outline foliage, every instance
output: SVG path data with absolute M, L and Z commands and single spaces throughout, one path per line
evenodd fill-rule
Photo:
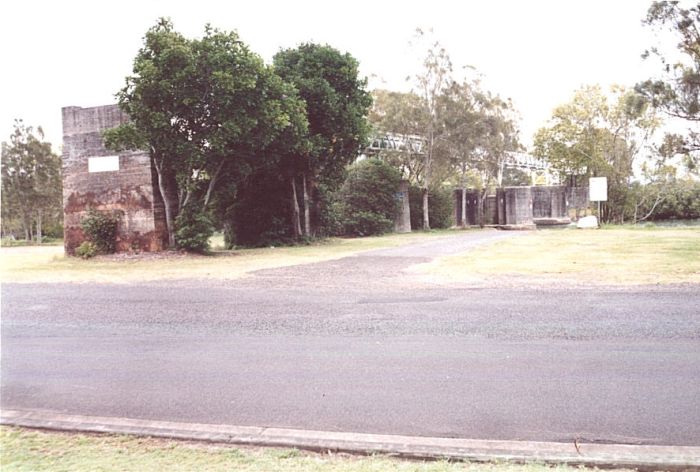
M 382 90 L 374 90 L 373 95 L 373 104 L 368 118 L 373 128 L 373 134 L 380 146 L 380 150 L 376 152 L 376 157 L 385 161 L 399 170 L 404 178 L 416 186 L 422 183 L 424 175 L 424 158 L 422 152 L 424 148 L 423 125 L 426 121 L 424 108 L 420 97 L 413 92 L 405 93 Z M 382 139 L 387 137 L 394 140 L 390 142 Z
M 62 237 L 62 231 L 60 227 L 62 221 L 62 195 L 61 158 L 52 152 L 50 143 L 43 140 L 44 136 L 41 127 L 37 128 L 36 135 L 32 127 L 24 125 L 23 120 L 15 120 L 13 133 L 10 138 L 10 143 L 3 142 L 1 154 L 2 194 L 2 235 L 13 234 L 18 231 L 22 231 L 26 241 L 34 240 L 41 242 L 48 225 L 55 230 L 57 225 L 61 235 L 52 230 L 52 237 Z
M 344 230 L 343 225 L 343 207 L 339 191 L 332 190 L 336 185 L 328 185 L 325 181 L 318 184 L 317 193 L 317 204 L 319 209 L 318 216 L 318 224 L 317 235 L 320 237 L 341 236 Z
M 286 81 L 294 85 L 305 103 L 308 122 L 308 133 L 305 138 L 305 146 L 290 159 L 283 161 L 285 169 L 283 173 L 292 179 L 301 174 L 303 184 L 307 185 L 307 193 L 302 195 L 302 207 L 313 211 L 313 221 L 305 219 L 304 234 L 310 236 L 325 217 L 324 213 L 329 207 L 323 208 L 319 203 L 319 187 L 324 184 L 332 193 L 342 181 L 337 177 L 344 173 L 345 166 L 355 159 L 360 148 L 364 146 L 369 132 L 366 116 L 371 105 L 371 97 L 366 90 L 366 79 L 359 79 L 359 62 L 348 53 L 344 54 L 329 46 L 307 43 L 293 49 L 286 49 L 279 52 L 273 57 L 274 71 Z
M 301 135 L 307 130 L 304 106 L 293 87 L 285 82 L 239 39 L 237 33 L 220 31 L 207 26 L 201 39 L 190 40 L 175 31 L 170 20 L 162 19 L 145 34 L 144 45 L 135 58 L 132 76 L 127 77 L 127 85 L 118 93 L 119 105 L 130 116 L 131 123 L 105 133 L 106 142 L 112 149 L 127 148 L 149 149 L 158 177 L 159 189 L 165 205 L 169 242 L 174 245 L 174 221 L 179 211 L 189 205 L 195 205 L 204 213 L 216 198 L 216 189 L 222 181 L 240 180 L 260 165 L 259 158 L 277 158 L 268 150 L 283 140 L 290 148 L 296 145 L 291 137 Z M 232 202 L 219 202 L 221 206 Z
M 376 155 L 400 169 L 411 183 L 425 189 L 438 188 L 446 182 L 464 188 L 472 184 L 485 191 L 488 186 L 501 185 L 506 161 L 511 153 L 521 149 L 518 137 L 517 114 L 511 102 L 484 90 L 477 79 L 456 80 L 448 53 L 437 41 L 427 47 L 422 69 L 416 76 L 417 93 L 399 93 L 384 91 L 375 92 L 375 104 L 370 117 L 378 139 L 384 136 L 396 137 L 400 145 L 376 151 Z M 430 192 L 423 192 L 423 209 L 412 213 L 423 215 L 422 225 L 414 226 L 427 228 L 430 223 Z M 418 29 L 418 38 L 425 41 L 426 35 Z
M 401 179 L 399 172 L 388 164 L 376 159 L 368 159 L 359 162 L 350 167 L 347 177 L 340 190 L 341 208 L 342 219 L 346 234 L 361 236 L 381 234 L 392 231 L 397 210 L 397 201 L 396 197 Z
M 178 248 L 194 252 L 205 252 L 209 250 L 209 240 L 214 232 L 214 226 L 209 215 L 205 212 L 200 211 L 192 205 L 188 205 L 182 209 L 175 221 L 175 240 Z
M 451 190 L 443 187 L 429 191 L 429 202 L 430 208 L 429 212 L 430 224 L 430 228 L 436 229 L 441 228 L 450 228 L 454 223 L 454 203 Z M 422 228 L 423 216 L 423 189 L 412 184 L 409 188 L 409 200 L 411 224 L 411 229 L 418 229 Z
M 659 59 L 664 76 L 662 80 L 649 79 L 636 85 L 636 90 L 650 100 L 653 105 L 672 117 L 687 121 L 692 125 L 684 135 L 669 134 L 666 142 L 673 145 L 673 152 L 684 155 L 689 168 L 695 171 L 700 163 L 700 132 L 697 125 L 700 121 L 700 3 L 686 9 L 676 1 L 654 1 L 648 10 L 645 24 L 656 29 L 670 31 L 678 41 L 676 56 L 672 59 L 666 57 L 656 46 L 642 54 L 645 59 L 653 56 Z
M 99 252 L 98 248 L 96 244 L 90 241 L 83 241 L 75 250 L 75 255 L 81 258 L 86 259 L 91 258 L 98 254 Z
M 98 252 L 106 254 L 113 253 L 116 248 L 116 239 L 119 222 L 118 215 L 98 211 L 94 209 L 89 209 L 86 216 L 81 221 L 81 226 L 86 236 L 90 242 L 94 243 Z
M 504 170 L 502 184 L 504 186 L 528 186 L 532 185 L 530 176 L 527 172 L 520 169 L 514 168 L 508 168 Z
M 429 206 L 429 190 L 433 182 L 433 170 L 434 162 L 440 158 L 441 154 L 437 152 L 438 140 L 442 137 L 444 129 L 441 125 L 440 118 L 441 98 L 451 80 L 452 68 L 452 62 L 445 48 L 437 41 L 427 47 L 423 62 L 423 69 L 415 77 L 415 81 L 421 101 L 422 112 L 420 114 L 424 119 L 422 125 L 425 142 L 425 148 L 423 152 L 423 178 L 420 186 L 424 191 L 422 195 L 422 214 L 423 218 L 422 225 L 423 229 L 430 229 Z M 422 30 L 417 29 L 417 37 L 420 41 L 426 39 Z
M 696 219 L 700 218 L 700 182 L 690 179 L 680 179 L 674 181 L 664 189 L 663 195 L 662 199 L 652 213 L 649 220 Z M 643 214 L 652 210 L 653 199 L 649 198 L 639 211 Z
M 534 154 L 550 163 L 552 169 L 558 173 L 561 180 L 567 179 L 571 185 L 581 185 L 591 176 L 605 176 L 608 180 L 608 201 L 604 206 L 603 222 L 622 221 L 631 180 L 634 174 L 634 164 L 649 139 L 660 123 L 653 110 L 642 96 L 633 91 L 618 87 L 613 87 L 614 99 L 612 104 L 599 86 L 587 86 L 576 91 L 571 102 L 560 106 L 555 109 L 549 126 L 539 129 L 534 138 Z M 654 168 L 659 162 L 651 164 Z

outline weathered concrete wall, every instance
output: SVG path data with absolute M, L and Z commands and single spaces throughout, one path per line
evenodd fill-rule
M 155 186 L 155 177 L 148 153 L 139 151 L 114 153 L 105 149 L 102 134 L 104 130 L 115 127 L 129 120 L 116 104 L 91 108 L 63 107 L 63 192 L 65 249 L 68 254 L 74 254 L 75 248 L 86 239 L 79 224 L 89 208 L 101 211 L 115 212 L 120 215 L 117 239 L 117 251 L 139 250 L 150 251 L 162 250 L 167 240 L 163 205 Z M 88 172 L 90 157 L 118 156 L 118 170 Z
M 522 226 L 523 225 L 533 225 L 532 217 L 532 196 L 530 187 L 503 187 L 505 202 L 505 222 L 500 224 Z
M 573 209 L 584 210 L 588 208 L 590 204 L 589 197 L 589 191 L 588 187 L 566 187 L 566 197 L 568 204 L 568 208 Z
M 411 232 L 410 212 L 409 195 L 409 182 L 403 179 L 400 183 L 399 190 L 396 195 L 398 206 L 398 212 L 394 222 L 394 231 L 398 233 L 404 233 Z
M 484 225 L 494 225 L 498 224 L 498 214 L 497 195 L 489 195 L 485 197 L 484 212 Z
M 550 201 L 551 207 L 550 216 L 554 218 L 563 218 L 568 216 L 568 210 L 567 191 L 565 186 L 554 186 L 550 188 Z
M 533 205 L 532 208 L 533 214 L 533 218 L 542 218 L 551 216 L 551 188 L 549 187 L 536 186 L 531 189 Z

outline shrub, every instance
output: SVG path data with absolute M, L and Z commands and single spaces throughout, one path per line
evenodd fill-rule
M 348 175 L 339 192 L 341 207 L 340 207 L 344 229 L 347 234 L 362 236 L 380 234 L 391 231 L 393 227 L 393 223 L 398 207 L 397 194 L 401 178 L 400 173 L 385 162 L 374 159 L 368 159 L 355 164 L 349 168 Z
M 75 250 L 76 256 L 86 259 L 94 257 L 98 253 L 98 249 L 96 245 L 89 241 L 83 241 Z
M 175 241 L 177 246 L 182 249 L 195 252 L 205 252 L 209 250 L 209 240 L 214 232 L 214 225 L 208 213 L 200 210 L 194 209 L 192 204 L 184 207 L 175 220 Z
M 116 246 L 116 238 L 119 221 L 118 215 L 101 212 L 93 209 L 89 209 L 87 214 L 81 221 L 81 226 L 89 241 L 94 243 L 97 252 L 107 254 L 115 252 Z
M 442 188 L 430 190 L 428 195 L 429 201 L 429 223 L 431 229 L 448 228 L 454 224 L 453 220 L 454 204 L 452 194 L 448 189 Z M 411 228 L 414 230 L 423 228 L 423 216 L 422 197 L 423 193 L 422 189 L 413 185 L 409 189 L 409 199 L 411 223 Z
M 361 210 L 357 211 L 349 211 L 344 222 L 344 227 L 347 234 L 361 236 L 376 235 L 383 234 L 392 230 L 393 226 L 393 221 L 380 214 Z

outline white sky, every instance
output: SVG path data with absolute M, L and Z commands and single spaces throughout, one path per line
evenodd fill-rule
M 407 90 L 406 75 L 415 74 L 419 59 L 408 45 L 416 27 L 433 28 L 436 37 L 447 48 L 455 66 L 473 65 L 485 76 L 483 85 L 502 96 L 512 98 L 522 117 L 522 140 L 529 145 L 533 133 L 547 122 L 553 108 L 569 100 L 575 89 L 585 84 L 633 84 L 656 73 L 658 66 L 641 60 L 640 54 L 658 41 L 653 32 L 641 23 L 650 2 L 638 0 L 564 0 L 402 1 L 362 0 L 339 2 L 304 0 L 193 1 L 123 0 L 112 2 L 65 0 L 51 1 L 9 0 L 0 3 L 0 52 L 2 57 L 0 79 L 0 140 L 9 140 L 14 118 L 23 118 L 28 125 L 41 125 L 57 150 L 62 140 L 60 107 L 101 105 L 115 102 L 114 94 L 123 84 L 146 31 L 161 16 L 171 16 L 177 30 L 189 37 L 200 36 L 207 21 L 219 29 L 237 30 L 244 41 L 267 61 L 281 48 L 289 48 L 308 41 L 327 43 L 358 58 L 363 75 L 370 77 L 370 86 Z

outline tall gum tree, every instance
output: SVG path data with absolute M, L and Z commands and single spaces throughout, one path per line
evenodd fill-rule
M 654 57 L 660 61 L 662 77 L 647 80 L 636 85 L 635 89 L 650 100 L 652 104 L 668 116 L 690 124 L 685 134 L 670 133 L 665 140 L 666 150 L 683 155 L 690 170 L 697 171 L 700 163 L 700 2 L 686 8 L 676 1 L 654 1 L 649 8 L 644 23 L 654 30 L 670 33 L 677 41 L 676 52 L 663 51 L 655 46 L 644 52 L 642 57 L 646 59 Z
M 44 141 L 44 136 L 41 126 L 35 130 L 30 126 L 26 126 L 22 120 L 15 120 L 14 127 L 9 143 L 3 141 L 1 153 L 2 209 L 3 228 L 7 228 L 9 222 L 18 218 L 27 241 L 35 240 L 41 244 L 43 236 L 43 225 L 48 220 L 57 221 L 62 217 L 61 207 L 62 201 L 61 158 L 53 153 L 49 142 Z
M 453 68 L 451 60 L 446 50 L 439 42 L 435 41 L 428 45 L 422 64 L 422 70 L 414 77 L 416 92 L 421 99 L 424 120 L 422 124 L 425 147 L 423 155 L 422 203 L 423 211 L 423 229 L 430 229 L 429 218 L 429 189 L 433 182 L 433 169 L 436 159 L 439 159 L 438 150 L 438 142 L 444 132 L 444 128 L 440 126 L 441 122 L 441 98 L 450 84 Z M 416 29 L 416 43 L 423 43 L 428 40 L 425 34 L 421 29 Z

